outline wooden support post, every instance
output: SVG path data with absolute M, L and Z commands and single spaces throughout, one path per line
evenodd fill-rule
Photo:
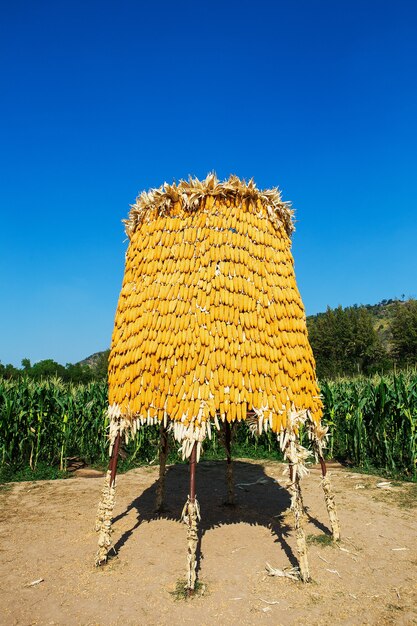
M 334 494 L 331 488 L 330 478 L 327 474 L 327 468 L 323 456 L 318 452 L 318 456 L 322 472 L 322 479 L 321 483 L 324 494 L 326 507 L 328 512 L 332 533 L 333 541 L 339 541 L 341 537 L 340 525 L 338 520 L 337 511 L 334 499 Z
M 105 478 L 105 483 L 102 492 L 101 500 L 99 504 L 95 528 L 99 534 L 98 545 L 98 550 L 96 554 L 96 565 L 98 566 L 107 563 L 108 554 L 112 545 L 111 538 L 112 528 L 111 528 L 115 499 L 115 480 L 116 476 L 118 455 L 121 436 L 119 431 L 114 441 L 108 471 Z
M 198 541 L 198 522 L 200 519 L 199 505 L 196 496 L 196 480 L 197 444 L 194 443 L 190 457 L 189 466 L 190 464 L 190 484 L 189 495 L 183 511 L 182 518 L 187 525 L 187 545 L 188 549 L 187 560 L 187 582 L 186 589 L 189 596 L 194 595 L 196 580 L 196 570 L 197 562 L 196 557 Z
M 165 491 L 165 482 L 166 462 L 168 454 L 169 449 L 168 434 L 167 429 L 162 421 L 160 425 L 160 433 L 159 456 L 159 478 L 157 487 L 156 500 L 156 511 L 161 511 L 164 505 Z
M 327 430 L 327 428 L 323 428 L 323 426 L 314 422 L 309 413 L 308 414 L 308 424 L 314 452 L 320 463 L 322 475 L 322 479 L 321 483 L 325 498 L 325 502 L 329 517 L 331 526 L 333 540 L 336 541 L 340 540 L 341 536 L 340 526 L 334 499 L 334 494 L 331 488 L 330 478 L 327 472 L 326 464 L 324 459 L 323 450 L 325 446 L 325 441 Z
M 110 487 L 114 487 L 117 469 L 118 458 L 120 443 L 121 436 L 119 431 L 115 439 L 113 446 L 112 453 L 109 465 L 109 469 L 111 473 L 110 480 Z
M 305 534 L 302 524 L 304 512 L 300 483 L 300 479 L 298 473 L 294 467 L 293 463 L 290 461 L 289 465 L 290 479 L 290 484 L 289 488 L 291 493 L 291 509 L 294 515 L 294 525 L 296 536 L 297 555 L 299 564 L 300 577 L 303 582 L 308 582 L 310 578 L 309 568 L 307 554 L 307 548 Z
M 196 460 L 197 444 L 194 444 L 192 450 L 189 463 L 190 467 L 190 500 L 193 504 L 195 502 L 196 492 Z
M 319 460 L 321 468 L 322 474 L 323 479 L 326 476 L 327 472 L 327 470 L 326 465 L 324 459 L 320 454 L 319 456 Z
M 232 459 L 231 452 L 232 428 L 230 423 L 226 420 L 224 424 L 224 438 L 226 453 L 226 472 L 227 494 L 227 504 L 234 505 L 235 503 L 234 476 Z

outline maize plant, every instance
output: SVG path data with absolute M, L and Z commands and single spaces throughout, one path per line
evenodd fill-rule
M 20 464 L 35 468 L 39 461 L 54 463 L 65 469 L 67 457 L 77 456 L 96 463 L 105 462 L 108 456 L 107 441 L 107 386 L 104 381 L 76 385 L 56 379 L 37 381 L 23 378 L 19 380 L 0 379 L 0 466 Z M 324 421 L 329 428 L 327 456 L 350 461 L 360 467 L 373 467 L 412 477 L 417 475 L 417 372 L 411 372 L 372 378 L 343 379 L 336 381 L 322 381 L 320 385 L 324 406 Z M 141 429 L 134 440 L 126 449 L 128 460 L 146 461 L 155 457 L 157 450 L 155 432 Z M 246 455 L 253 446 L 252 434 L 246 424 L 241 423 L 237 429 L 234 442 L 237 454 Z M 268 432 L 258 438 L 255 452 L 259 458 L 276 449 L 274 436 Z M 216 456 L 219 446 L 216 434 L 214 430 L 212 439 L 206 450 Z M 301 431 L 300 440 L 305 443 L 305 435 Z
M 59 379 L 50 379 L 39 381 L 24 378 L 17 380 L 0 380 L 0 461 L 2 465 L 28 464 L 34 470 L 39 461 L 59 465 L 61 469 L 65 469 L 67 456 L 81 456 L 91 460 L 98 461 L 106 457 L 106 434 L 107 420 L 104 410 L 107 394 L 107 385 L 103 382 L 93 382 L 86 385 L 75 385 L 63 382 Z
M 357 466 L 367 468 L 380 468 L 392 473 L 397 473 L 412 477 L 417 476 L 417 373 L 413 372 L 388 375 L 381 377 L 348 379 L 321 383 L 321 387 L 324 403 L 324 421 L 329 427 L 330 438 L 328 448 L 332 456 L 351 461 Z

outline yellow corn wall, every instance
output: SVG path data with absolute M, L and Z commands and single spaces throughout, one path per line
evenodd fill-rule
M 165 412 L 171 420 L 182 421 L 186 427 L 196 420 L 205 421 L 217 414 L 230 421 L 246 419 L 247 410 L 261 410 L 275 432 L 285 427 L 287 411 L 309 409 L 317 423 L 323 411 L 316 382 L 313 355 L 308 341 L 304 309 L 296 284 L 288 228 L 274 224 L 265 202 L 254 193 L 250 199 L 237 192 L 232 194 L 203 195 L 191 210 L 179 195 L 166 214 L 151 205 L 134 229 L 129 232 L 130 242 L 126 257 L 125 275 L 117 309 L 109 365 L 109 403 L 118 405 L 127 419 L 152 417 L 162 420 Z

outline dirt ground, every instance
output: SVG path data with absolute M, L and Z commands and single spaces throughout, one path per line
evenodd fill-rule
M 167 468 L 167 513 L 157 516 L 153 512 L 158 467 L 138 468 L 118 477 L 113 539 L 118 553 L 104 568 L 93 567 L 97 538 L 93 529 L 103 478 L 77 477 L 69 480 L 10 484 L 0 488 L 1 533 L 0 538 L 0 623 L 7 625 L 51 624 L 68 625 L 194 625 L 235 624 L 308 625 L 417 624 L 417 594 L 416 485 L 397 484 L 377 486 L 383 478 L 354 474 L 336 465 L 330 468 L 344 537 L 338 546 L 328 544 L 329 526 L 317 468 L 313 468 L 302 484 L 307 513 L 305 528 L 309 541 L 309 560 L 313 581 L 308 584 L 266 576 L 265 563 L 281 569 L 295 565 L 295 544 L 290 515 L 285 513 L 290 503 L 281 463 L 236 461 L 237 506 L 225 506 L 224 463 L 201 461 L 197 468 L 197 493 L 201 507 L 201 560 L 198 575 L 205 588 L 203 596 L 181 601 L 173 595 L 178 580 L 185 578 L 186 527 L 178 521 L 187 495 L 188 466 L 180 465 Z

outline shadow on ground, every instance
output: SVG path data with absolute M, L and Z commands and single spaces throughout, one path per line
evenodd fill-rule
M 264 526 L 270 530 L 282 547 L 288 559 L 293 566 L 298 565 L 297 560 L 286 539 L 293 529 L 284 519 L 284 513 L 290 508 L 290 497 L 283 480 L 281 484 L 266 474 L 262 466 L 242 461 L 234 461 L 236 504 L 231 506 L 226 503 L 225 461 L 202 461 L 197 466 L 196 486 L 202 518 L 199 524 L 199 553 L 206 531 L 223 525 L 241 523 Z M 116 523 L 135 509 L 137 520 L 134 525 L 121 536 L 114 546 L 116 553 L 126 544 L 139 525 L 158 519 L 180 520 L 183 507 L 189 491 L 189 465 L 174 465 L 167 468 L 165 480 L 165 501 L 163 510 L 155 511 L 155 504 L 158 481 L 144 491 L 121 513 L 112 521 Z M 327 534 L 328 529 L 306 512 L 310 521 Z

